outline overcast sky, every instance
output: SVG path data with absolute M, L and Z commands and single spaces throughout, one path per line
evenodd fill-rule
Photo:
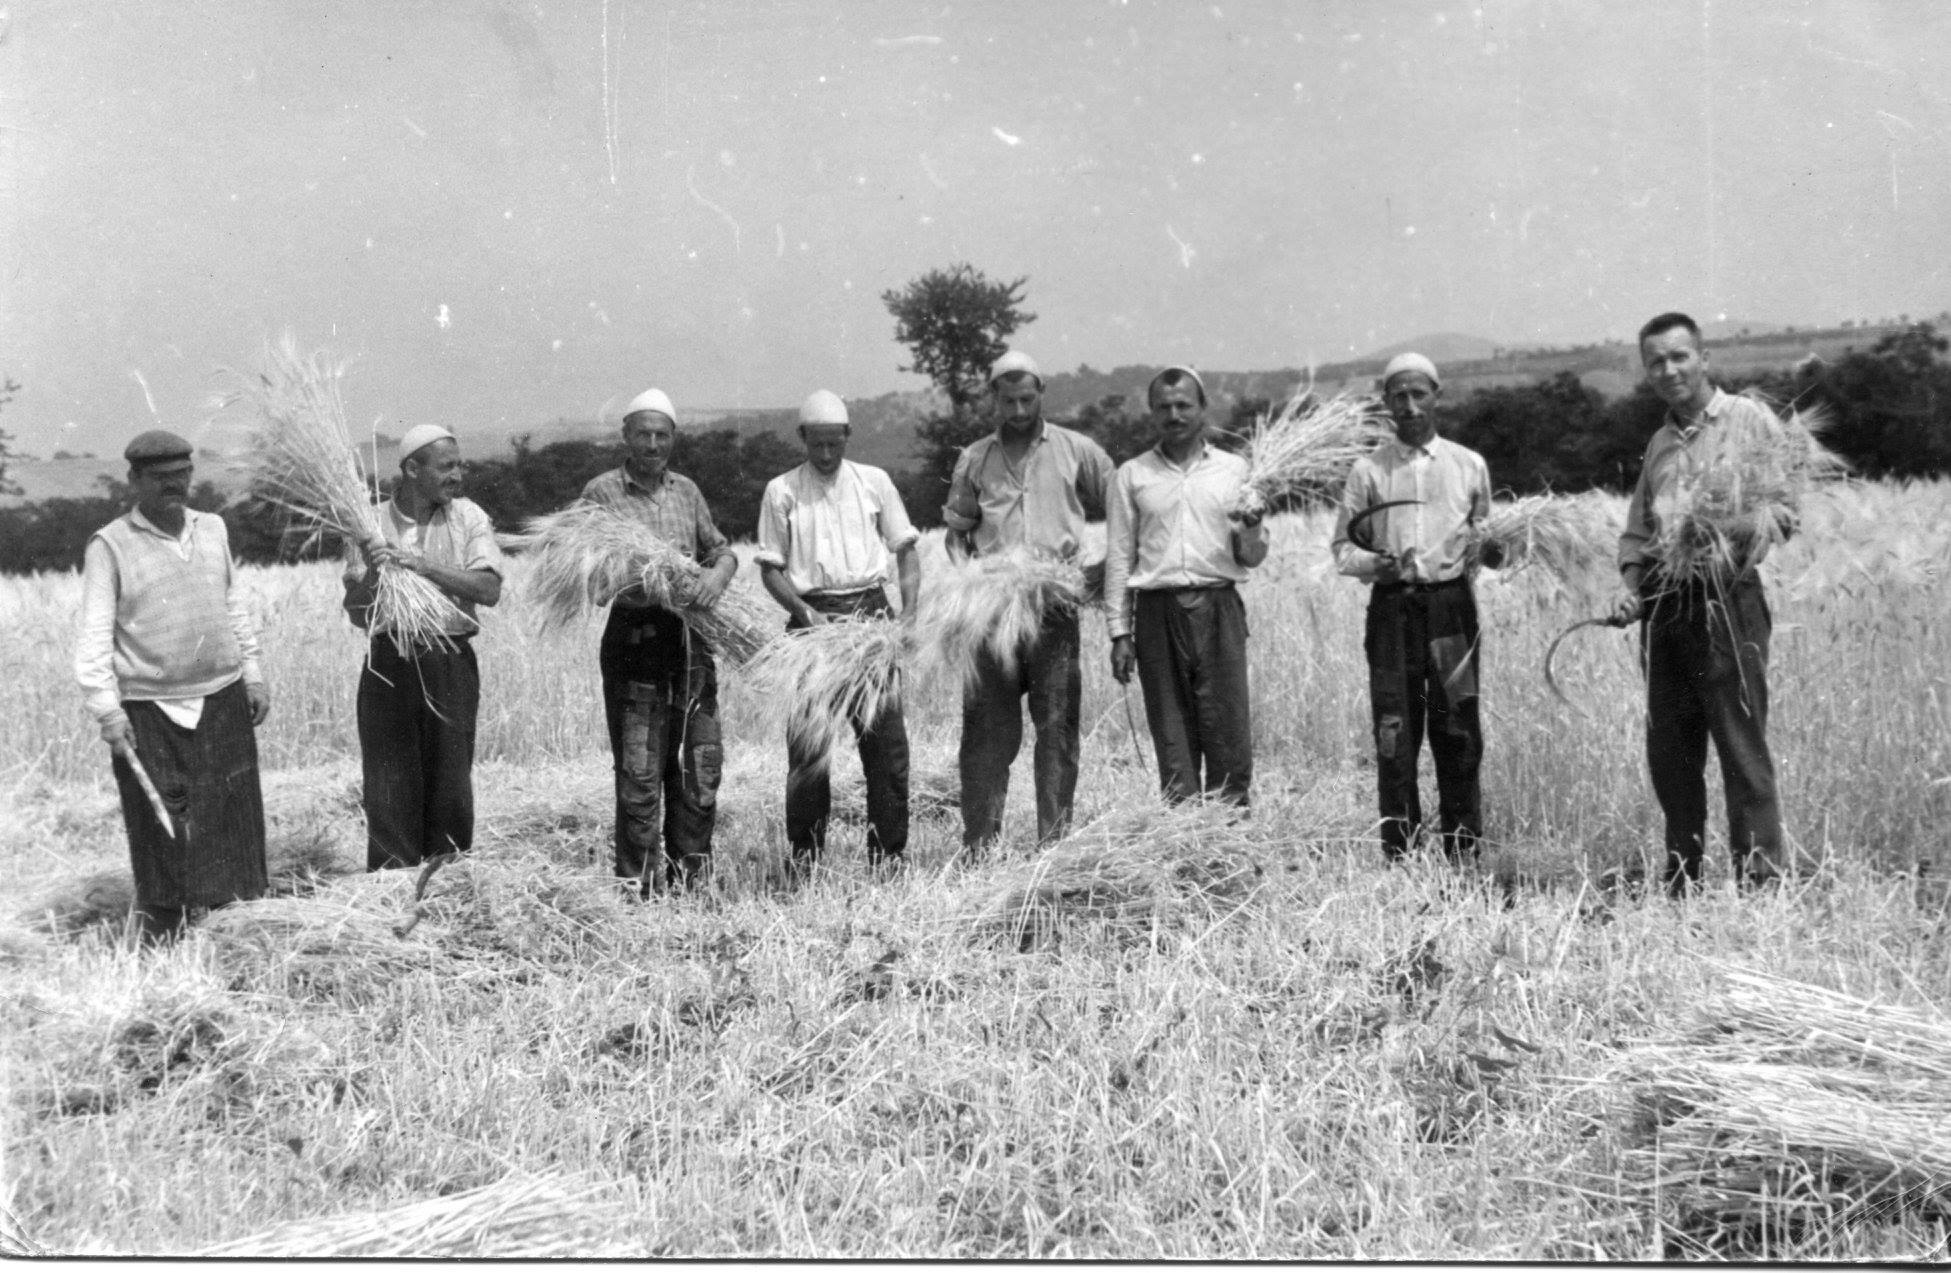
M 1019 340 L 1049 368 L 1183 359 L 1216 370 L 1325 362 L 1425 332 L 1461 331 L 1515 344 L 1623 337 L 1660 308 L 1792 324 L 1936 311 L 1951 303 L 1951 4 L 1674 0 L 1670 2 L 1300 3 L 1081 0 L 941 4 L 707 0 L 196 0 L 190 3 L 0 0 L 0 370 L 23 385 L 0 419 L 24 450 L 111 449 L 152 421 L 196 433 L 216 366 L 246 364 L 276 330 L 358 357 L 346 387 L 355 429 L 436 420 L 465 433 L 596 414 L 655 382 L 686 408 L 789 405 L 820 385 L 856 396 L 915 386 L 878 295 L 928 268 L 966 259 L 994 277 L 1027 276 L 1036 321 Z

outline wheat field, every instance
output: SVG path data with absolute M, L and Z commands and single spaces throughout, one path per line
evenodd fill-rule
M 12 1251 L 87 1254 L 704 1255 L 1505 1259 L 1946 1258 L 1951 1199 L 1942 1192 L 1852 1209 L 1809 1173 L 1766 1174 L 1755 1207 L 1715 1210 L 1643 1165 L 1657 1139 L 1627 1059 L 1712 1027 L 1732 979 L 1753 968 L 1942 1020 L 1951 1002 L 1951 536 L 1944 484 L 1826 491 L 1767 569 L 1775 615 L 1771 733 L 1802 879 L 1779 891 L 1738 898 L 1717 841 L 1705 894 L 1678 905 L 1633 888 L 1660 834 L 1643 764 L 1643 699 L 1629 635 L 1582 632 L 1558 657 L 1570 707 L 1546 691 L 1540 664 L 1554 634 L 1607 606 L 1609 578 L 1561 585 L 1536 573 L 1484 578 L 1487 853 L 1481 877 L 1426 862 L 1385 870 L 1375 841 L 1360 587 L 1332 574 L 1324 517 L 1275 518 L 1273 555 L 1248 586 L 1257 770 L 1250 823 L 1157 806 L 1147 738 L 1132 738 L 1098 615 L 1085 618 L 1084 768 L 1071 840 L 1033 855 L 1027 756 L 1015 774 L 1004 851 L 976 866 L 955 866 L 955 688 L 912 686 L 916 824 L 908 873 L 881 881 L 864 870 L 857 762 L 835 757 L 837 819 L 826 869 L 798 892 L 782 884 L 784 748 L 732 673 L 723 677 L 727 750 L 714 887 L 703 896 L 630 904 L 607 884 L 611 794 L 591 628 L 546 633 L 515 598 L 489 614 L 482 640 L 477 852 L 416 888 L 410 873 L 365 876 L 352 708 L 360 641 L 338 612 L 335 565 L 246 571 L 275 705 L 261 736 L 277 897 L 219 912 L 173 950 L 135 955 L 102 919 L 126 901 L 126 849 L 104 758 L 68 672 L 78 581 L 67 575 L 0 582 L 0 625 L 15 673 L 0 684 L 0 856 L 11 903 L 0 927 L 7 1090 L 0 1242 Z M 1921 1132 L 1951 1146 L 1949 1120 Z

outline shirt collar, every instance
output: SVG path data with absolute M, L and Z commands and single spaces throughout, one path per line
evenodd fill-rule
M 180 536 L 170 534 L 156 525 L 142 513 L 139 507 L 132 507 L 129 514 L 131 522 L 135 527 L 147 533 L 171 542 L 180 542 L 190 537 L 195 516 L 195 510 L 185 509 L 184 530 Z
M 1205 462 L 1213 452 L 1210 440 L 1202 436 L 1199 441 L 1199 446 L 1183 465 L 1173 460 L 1169 454 L 1164 450 L 1162 442 L 1154 444 L 1151 450 L 1158 462 L 1167 467 L 1186 472 L 1191 472 Z
M 1443 440 L 1440 434 L 1433 433 L 1427 443 L 1420 446 L 1408 444 L 1392 434 L 1388 443 L 1405 457 L 1420 455 L 1433 457 L 1439 445 Z
M 1692 425 L 1684 424 L 1670 407 L 1667 413 L 1667 422 L 1680 438 L 1689 440 L 1703 425 L 1719 420 L 1732 397 L 1716 385 L 1699 419 Z
M 636 477 L 627 464 L 621 465 L 619 471 L 627 488 L 633 488 L 653 495 L 660 494 L 669 487 L 670 472 L 668 465 L 654 484 L 645 482 Z

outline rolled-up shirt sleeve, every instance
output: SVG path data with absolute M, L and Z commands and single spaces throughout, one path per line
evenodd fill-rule
M 221 535 L 227 565 L 225 598 L 226 614 L 240 658 L 241 678 L 246 685 L 261 686 L 266 682 L 261 667 L 261 653 L 254 624 L 250 612 L 248 590 L 239 584 L 239 563 L 228 553 L 227 528 Z
M 1116 467 L 1102 447 L 1086 437 L 1079 463 L 1077 489 L 1082 503 L 1088 515 L 1094 512 L 1108 516 L 1108 493 L 1116 478 Z
M 1113 639 L 1131 634 L 1133 604 L 1128 583 L 1136 559 L 1138 547 L 1137 513 L 1129 468 L 1116 472 L 1111 482 L 1105 503 L 1107 520 L 1107 551 L 1105 560 L 1104 593 L 1107 623 Z
M 879 506 L 878 523 L 883 542 L 890 552 L 898 553 L 916 543 L 920 533 L 913 525 L 897 488 L 885 470 L 877 470 L 875 481 Z
M 696 509 L 695 513 L 696 557 L 700 564 L 708 568 L 713 567 L 726 557 L 733 555 L 728 540 L 717 528 L 711 516 L 709 508 L 701 493 L 694 493 Z
M 105 541 L 98 537 L 91 539 L 85 550 L 75 672 L 87 708 L 99 724 L 125 717 L 114 672 L 114 633 L 117 603 L 117 579 L 113 553 Z
M 1353 542 L 1349 532 L 1350 521 L 1357 512 L 1370 506 L 1374 501 L 1375 488 L 1366 465 L 1359 462 L 1350 472 L 1337 514 L 1331 549 L 1339 573 L 1366 582 L 1373 582 L 1382 561 L 1382 555 L 1362 548 Z
M 476 504 L 468 508 L 465 527 L 466 537 L 463 546 L 464 570 L 489 570 L 502 577 L 505 573 L 504 556 L 495 534 L 491 518 Z
M 791 547 L 790 496 L 783 478 L 774 478 L 768 483 L 762 498 L 757 531 L 757 550 L 754 560 L 761 565 L 782 569 L 786 568 Z
M 944 523 L 954 531 L 965 533 L 972 531 L 980 524 L 982 510 L 974 479 L 974 458 L 976 447 L 964 448 L 958 459 L 951 478 L 949 496 L 942 510 Z

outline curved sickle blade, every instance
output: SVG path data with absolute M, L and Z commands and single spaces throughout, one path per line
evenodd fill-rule
M 174 823 L 161 796 L 132 744 L 125 755 L 135 778 L 168 836 L 173 840 L 177 838 Z
M 1619 627 L 1624 626 L 1610 616 L 1579 620 L 1559 634 L 1550 644 L 1544 662 L 1544 678 L 1549 689 L 1565 705 L 1581 715 L 1589 715 L 1566 694 L 1557 681 L 1554 671 L 1554 661 L 1561 644 L 1569 637 L 1582 629 L 1596 626 Z
M 1370 518 L 1383 511 L 1395 507 L 1422 504 L 1421 500 L 1407 499 L 1387 501 L 1374 504 L 1351 516 L 1346 531 L 1348 539 L 1358 547 L 1369 552 L 1376 551 L 1369 536 L 1360 532 Z

